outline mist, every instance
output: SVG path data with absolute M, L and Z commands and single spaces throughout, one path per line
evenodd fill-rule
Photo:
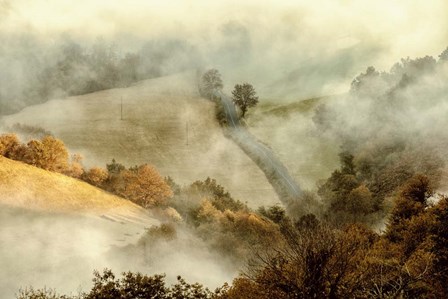
M 87 1 L 51 0 L 0 0 L 0 133 L 20 129 L 7 118 L 20 111 L 29 118 L 27 124 L 40 128 L 38 134 L 57 133 L 46 127 L 45 118 L 50 115 L 68 122 L 81 121 L 72 118 L 87 112 L 73 97 L 104 90 L 102 96 L 118 103 L 124 96 L 140 105 L 137 94 L 120 94 L 121 88 L 136 87 L 144 80 L 166 77 L 165 84 L 177 75 L 215 68 L 222 74 L 225 92 L 229 94 L 235 84 L 248 81 L 256 88 L 261 104 L 285 104 L 316 97 L 328 97 L 315 112 L 282 118 L 274 116 L 248 120 L 249 129 L 276 152 L 302 186 L 314 192 L 339 164 L 338 153 L 345 151 L 355 154 L 355 163 L 374 159 L 376 144 L 404 146 L 386 157 L 391 160 L 404 152 L 412 159 L 420 152 L 440 158 L 440 166 L 432 168 L 423 163 L 411 163 L 415 172 L 434 171 L 438 181 L 436 191 L 448 191 L 443 172 L 446 160 L 448 68 L 437 56 L 448 46 L 448 2 L 444 0 L 357 1 L 353 0 L 293 1 L 222 1 L 190 0 L 186 1 L 136 0 L 125 3 L 102 0 Z M 134 248 L 148 227 L 133 228 L 129 231 L 107 220 L 74 215 L 61 215 L 6 207 L 1 210 L 0 241 L 1 292 L 13 295 L 21 287 L 57 287 L 58 291 L 69 293 L 89 289 L 93 270 L 111 268 L 117 273 L 124 271 L 140 271 L 147 274 L 166 273 L 168 282 L 174 282 L 177 274 L 192 282 L 198 281 L 213 289 L 237 276 L 243 265 L 211 249 L 210 244 L 179 224 L 176 239 L 153 242 L 149 252 Z M 238 149 L 227 140 L 218 139 L 214 130 L 208 137 L 214 144 L 208 148 L 189 152 L 193 146 L 180 148 L 192 158 L 185 170 L 156 165 L 165 175 L 180 176 L 178 183 L 187 184 L 207 176 L 206 170 L 231 157 L 229 153 Z M 265 179 L 262 174 L 246 167 L 241 173 L 231 173 L 232 168 L 227 165 L 218 171 L 226 184 L 236 186 L 249 198 L 237 198 L 244 202 L 276 204 L 274 191 L 260 188 L 253 197 L 246 189 Z M 97 125 L 99 140 L 110 138 L 108 154 L 120 151 L 128 165 L 149 162 L 150 153 L 132 152 L 132 144 L 122 146 L 104 133 L 114 127 L 119 134 L 144 129 L 142 125 L 123 128 L 117 117 L 117 122 L 108 121 L 104 128 Z M 435 57 L 433 71 L 415 70 L 415 80 L 408 84 L 394 64 L 407 56 L 413 59 L 427 55 Z M 73 149 L 86 155 L 86 166 L 103 165 L 113 158 L 82 144 Z M 354 92 L 352 81 L 373 64 L 379 77 L 367 82 L 360 93 Z M 211 107 L 174 116 L 183 135 L 185 123 L 211 112 Z M 174 81 L 174 88 L 185 89 L 185 94 L 197 93 L 195 83 Z M 233 155 L 236 165 L 252 165 L 248 158 Z M 141 133 L 140 139 L 149 144 L 159 137 Z M 197 166 L 192 177 L 187 180 L 183 176 L 191 166 Z M 258 179 L 251 184 L 241 180 L 252 176 Z M 161 98 L 170 93 L 165 90 L 156 96 Z M 156 94 L 158 89 L 148 89 L 147 94 Z M 44 111 L 45 107 L 57 107 L 52 111 Z M 45 102 L 49 105 L 42 107 L 33 106 Z M 90 114 L 82 121 L 93 121 Z M 36 136 L 23 134 L 24 140 Z M 160 129 L 148 121 L 155 131 Z M 65 110 L 59 109 L 65 100 Z M 186 97 L 182 91 L 177 97 Z
M 21 289 L 32 286 L 36 288 L 56 288 L 59 292 L 76 295 L 80 292 L 90 290 L 94 270 L 101 271 L 106 268 L 111 269 L 118 274 L 128 271 L 141 272 L 149 275 L 165 273 L 167 282 L 174 283 L 179 274 L 190 282 L 201 281 L 211 288 L 219 287 L 225 281 L 230 281 L 238 272 L 237 266 L 222 258 L 218 254 L 210 252 L 205 242 L 186 230 L 179 229 L 175 238 L 171 240 L 160 240 L 142 248 L 134 247 L 146 233 L 146 226 L 129 223 L 121 223 L 98 217 L 67 213 L 37 211 L 1 205 L 0 250 L 0 263 L 2 270 L 0 288 L 2 298 L 12 298 Z M 213 272 L 213 276 L 206 275 Z
M 58 48 L 69 40 L 86 47 L 93 45 L 99 37 L 109 45 L 113 45 L 123 53 L 141 51 L 144 65 L 156 66 L 163 64 L 160 74 L 171 74 L 186 68 L 216 67 L 222 72 L 227 90 L 240 81 L 252 82 L 259 90 L 262 98 L 277 101 L 302 99 L 306 97 L 339 93 L 347 91 L 347 83 L 368 65 L 375 65 L 382 70 L 401 58 L 404 52 L 411 57 L 437 54 L 441 48 L 440 42 L 447 37 L 447 22 L 443 12 L 448 11 L 446 1 L 435 0 L 422 4 L 415 1 L 375 1 L 326 1 L 318 5 L 303 1 L 269 2 L 262 6 L 253 1 L 238 2 L 234 1 L 210 4 L 199 1 L 178 1 L 167 3 L 160 1 L 134 1 L 127 5 L 110 3 L 106 1 L 82 1 L 75 4 L 68 1 L 35 1 L 31 4 L 18 0 L 14 1 L 2 1 L 2 18 L 0 30 L 0 36 L 3 41 L 0 48 L 1 68 L 1 93 L 8 96 L 2 100 L 14 101 L 21 92 L 22 81 L 35 77 L 37 69 L 44 69 L 56 55 Z

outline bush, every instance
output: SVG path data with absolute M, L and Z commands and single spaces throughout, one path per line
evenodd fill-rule
M 97 167 L 92 167 L 89 171 L 85 173 L 82 177 L 83 180 L 90 184 L 98 187 L 102 187 L 104 183 L 108 179 L 109 175 L 107 171 L 101 168 Z
M 5 134 L 0 136 L 0 155 L 4 156 L 8 158 L 13 158 L 16 154 L 17 150 L 20 146 L 20 143 L 18 138 L 17 135 L 13 134 Z

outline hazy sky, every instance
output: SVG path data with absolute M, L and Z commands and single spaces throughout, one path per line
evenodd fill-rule
M 203 49 L 222 47 L 225 42 L 235 49 L 240 46 L 241 57 L 250 57 L 250 63 L 257 66 L 264 64 L 277 67 L 272 75 L 272 81 L 281 80 L 280 68 L 286 73 L 291 72 L 314 59 L 333 66 L 322 71 L 329 74 L 332 68 L 336 68 L 344 79 L 351 78 L 369 65 L 374 64 L 378 69 L 387 69 L 402 57 L 414 57 L 428 55 L 438 55 L 448 44 L 448 1 L 444 0 L 331 0 L 309 1 L 301 0 L 273 1 L 237 0 L 221 1 L 199 0 L 140 0 L 120 1 L 98 0 L 0 0 L 0 33 L 17 34 L 21 32 L 33 33 L 52 40 L 64 33 L 76 38 L 93 40 L 99 36 L 114 40 L 121 46 L 138 47 L 140 41 L 158 38 L 183 38 Z M 272 68 L 258 69 L 257 74 L 270 72 Z M 241 77 L 255 72 L 252 68 Z M 315 69 L 315 62 L 305 70 Z

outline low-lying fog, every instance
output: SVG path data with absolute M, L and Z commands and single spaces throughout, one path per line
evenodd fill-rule
M 402 57 L 437 56 L 448 45 L 448 2 L 444 0 L 396 0 L 358 1 L 354 0 L 294 1 L 217 1 L 195 0 L 182 1 L 144 0 L 113 2 L 105 0 L 83 1 L 55 0 L 0 0 L 0 109 L 0 123 L 2 114 L 12 113 L 33 102 L 34 93 L 44 93 L 49 90 L 34 90 L 32 86 L 53 86 L 41 77 L 43 70 L 53 66 L 63 54 L 66 45 L 78 45 L 84 51 L 111 53 L 123 59 L 128 52 L 141 54 L 140 68 L 153 77 L 171 74 L 193 69 L 218 68 L 223 75 L 225 90 L 230 91 L 235 83 L 246 81 L 254 84 L 261 101 L 289 101 L 324 95 L 339 94 L 347 91 L 354 77 L 371 65 L 380 70 L 387 70 Z M 238 271 L 236 267 L 207 249 L 206 245 L 196 237 L 180 231 L 176 240 L 157 244 L 151 250 L 149 264 L 141 252 L 136 255 L 120 254 L 120 250 L 110 250 L 116 246 L 135 243 L 145 231 L 143 227 L 133 227 L 99 218 L 50 214 L 0 206 L 0 296 L 12 296 L 20 286 L 55 287 L 61 292 L 74 292 L 78 289 L 88 290 L 94 269 L 112 268 L 115 273 L 127 270 L 149 273 L 166 273 L 168 282 L 174 281 L 176 275 L 181 275 L 191 282 L 200 282 L 212 288 L 231 281 Z M 333 110 L 343 109 L 349 116 L 338 122 L 350 129 L 359 128 L 356 121 L 346 121 L 353 112 L 342 103 L 334 105 Z M 430 128 L 430 119 L 445 117 L 437 111 L 430 110 L 419 125 Z M 91 70 L 79 65 L 76 75 L 89 77 Z M 68 94 L 59 88 L 47 94 L 62 97 Z M 419 117 L 415 110 L 404 115 Z

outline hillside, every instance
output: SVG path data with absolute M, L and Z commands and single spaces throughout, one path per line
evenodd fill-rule
M 105 192 L 86 183 L 60 174 L 51 172 L 22 163 L 5 158 L 0 155 L 0 194 L 2 194 L 0 202 L 11 206 L 22 207 L 53 212 L 60 212 L 86 214 L 94 216 L 100 216 L 119 219 L 121 218 L 133 222 L 144 222 L 151 223 L 145 210 L 129 201 L 115 196 Z M 158 221 L 151 221 L 155 223 Z
M 239 147 L 225 137 L 216 121 L 214 105 L 198 95 L 195 71 L 171 76 L 143 81 L 128 88 L 118 88 L 70 98 L 50 101 L 43 104 L 28 107 L 19 113 L 3 117 L 2 122 L 5 127 L 11 126 L 17 123 L 41 127 L 51 132 L 58 138 L 62 139 L 72 152 L 84 154 L 86 166 L 104 166 L 114 158 L 119 162 L 129 166 L 145 163 L 153 164 L 165 176 L 172 176 L 177 183 L 186 184 L 209 177 L 215 178 L 222 185 L 235 197 L 256 207 L 262 204 L 273 204 L 279 201 L 264 175 Z M 123 103 L 123 120 L 120 119 L 121 107 L 121 99 Z
M 75 290 L 80 284 L 84 287 L 90 284 L 88 277 L 94 269 L 101 269 L 112 264 L 120 269 L 120 261 L 112 261 L 105 256 L 112 246 L 121 246 L 134 243 L 144 234 L 146 228 L 160 223 L 143 209 L 127 200 L 114 196 L 83 182 L 60 174 L 54 173 L 0 156 L 0 244 L 0 250 L 2 269 L 0 276 L 0 287 L 3 296 L 12 297 L 19 287 L 34 284 L 38 285 L 44 281 L 51 282 Z M 72 273 L 87 279 L 74 281 Z M 133 264 L 122 269 L 129 269 Z M 65 269 L 72 269 L 66 274 Z
M 315 188 L 317 182 L 327 178 L 338 165 L 338 157 L 339 145 L 326 139 L 316 131 L 312 118 L 315 110 L 322 102 L 338 100 L 336 95 L 331 97 L 325 97 L 300 100 L 289 103 L 278 102 L 273 99 L 265 99 L 249 113 L 247 123 L 249 131 L 262 141 L 266 143 L 276 154 L 280 161 L 287 166 L 291 174 L 304 189 L 311 189 Z

